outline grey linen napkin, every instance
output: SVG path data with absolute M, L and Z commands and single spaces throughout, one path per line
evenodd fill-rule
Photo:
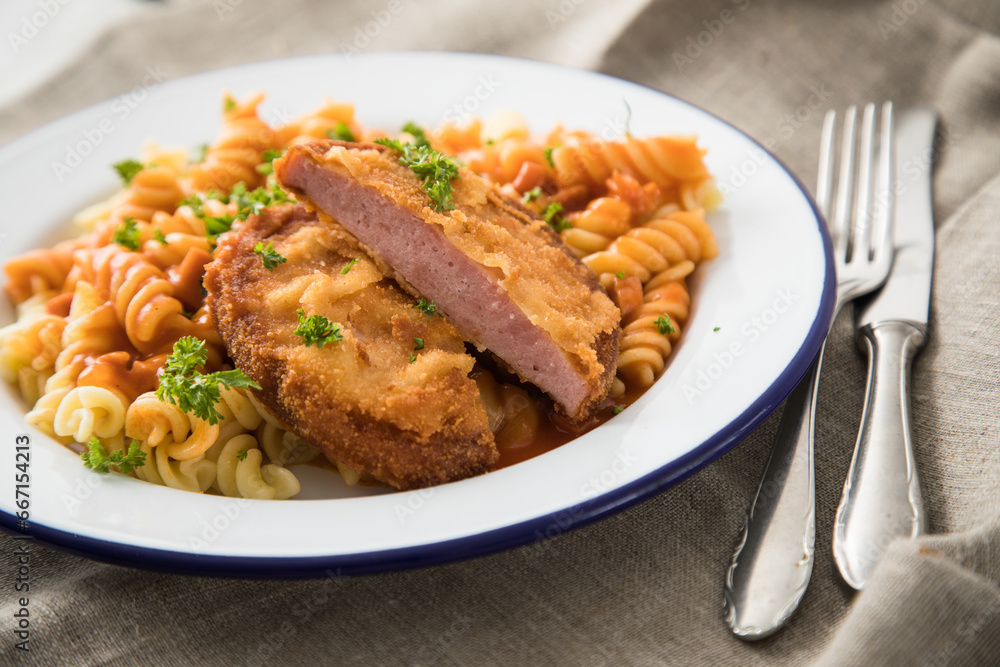
M 16 605 L 6 592 L 0 605 L 0 660 L 49 665 L 130 664 L 813 665 L 1000 665 L 1000 453 L 997 423 L 1000 337 L 995 326 L 1000 277 L 1000 8 L 994 2 L 906 0 L 820 2 L 747 0 L 604 3 L 593 0 L 494 3 L 449 1 L 412 3 L 366 45 L 366 49 L 436 49 L 494 52 L 591 67 L 678 95 L 724 117 L 768 145 L 807 183 L 813 182 L 822 110 L 870 100 L 933 106 L 941 113 L 943 130 L 934 177 L 938 242 L 929 344 L 913 365 L 913 414 L 917 454 L 933 535 L 892 544 L 864 593 L 854 594 L 838 582 L 829 554 L 832 517 L 849 463 L 861 409 L 864 370 L 847 312 L 835 325 L 823 372 L 817 432 L 817 559 L 810 589 L 789 626 L 771 639 L 748 645 L 732 637 L 722 621 L 722 582 L 730 552 L 775 434 L 776 415 L 723 458 L 671 489 L 612 518 L 541 543 L 482 558 L 423 570 L 348 579 L 312 581 L 246 581 L 157 574 L 102 564 L 39 548 L 33 551 L 33 654 L 15 656 L 8 628 Z M 154 64 L 169 78 L 236 63 L 309 53 L 337 52 L 383 4 L 219 0 L 213 3 L 175 2 L 110 31 L 85 56 L 16 104 L 0 110 L 0 141 L 6 142 L 47 121 L 132 88 Z M 2 590 L 13 590 L 14 568 L 0 567 Z M 9 536 L 0 536 L 5 554 L 15 549 Z

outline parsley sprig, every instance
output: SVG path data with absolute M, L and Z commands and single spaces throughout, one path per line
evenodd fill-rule
M 262 155 L 262 162 L 255 167 L 257 172 L 263 175 L 269 175 L 273 173 L 273 160 L 283 156 L 285 151 L 281 150 L 267 149 Z
M 546 223 L 557 232 L 571 228 L 572 224 L 566 220 L 562 215 L 563 208 L 562 204 L 555 202 L 551 202 L 545 208 L 541 214 Z
M 132 441 L 127 453 L 120 450 L 108 454 L 98 438 L 91 438 L 85 451 L 80 456 L 85 466 L 97 472 L 104 473 L 111 472 L 111 466 L 116 466 L 119 472 L 126 475 L 136 468 L 141 467 L 145 464 L 146 453 L 141 450 L 138 442 Z
M 276 184 L 265 187 L 260 187 L 250 192 L 242 182 L 232 188 L 229 201 L 237 203 L 237 211 L 235 218 L 244 222 L 252 214 L 258 214 L 266 207 L 291 201 L 286 191 Z
M 299 326 L 292 333 L 301 337 L 307 348 L 314 343 L 318 349 L 322 349 L 325 344 L 342 340 L 342 324 L 331 322 L 324 316 L 317 314 L 306 317 L 304 310 L 298 309 Z
M 334 129 L 328 130 L 326 134 L 329 138 L 344 141 L 353 142 L 358 141 L 346 122 L 339 120 Z
M 414 141 L 404 144 L 398 140 L 386 138 L 376 139 L 375 143 L 386 146 L 400 153 L 399 164 L 410 168 L 413 173 L 423 180 L 422 186 L 434 204 L 434 210 L 440 212 L 454 209 L 453 197 L 451 181 L 459 178 L 459 162 L 431 148 L 429 141 L 423 129 L 413 123 L 407 123 L 403 130 L 413 136 Z
M 273 242 L 268 242 L 265 247 L 263 241 L 259 241 L 254 247 L 254 252 L 262 257 L 263 264 L 267 270 L 272 271 L 278 265 L 287 262 L 287 258 L 281 255 L 274 247 Z
M 130 216 L 125 218 L 121 225 L 116 228 L 111 239 L 114 243 L 133 251 L 137 251 L 140 246 L 140 231 L 135 220 Z
M 129 185 L 136 174 L 146 167 L 142 163 L 132 159 L 129 159 L 113 164 L 113 168 L 121 178 L 126 186 Z
M 431 316 L 438 315 L 436 316 L 444 317 L 441 313 L 437 311 L 437 306 L 432 302 L 430 302 L 422 298 L 417 303 L 411 307 L 419 310 L 426 315 Z
M 172 353 L 168 358 L 159 379 L 156 395 L 161 401 L 172 403 L 186 413 L 191 413 L 213 425 L 221 421 L 222 415 L 215 407 L 221 398 L 220 385 L 228 389 L 235 387 L 261 389 L 258 385 L 238 369 L 205 374 L 198 371 L 208 360 L 204 342 L 192 336 L 181 337 L 174 345 Z
M 661 314 L 654 322 L 654 326 L 661 335 L 667 335 L 674 334 L 676 330 L 671 323 L 669 316 L 665 314 Z

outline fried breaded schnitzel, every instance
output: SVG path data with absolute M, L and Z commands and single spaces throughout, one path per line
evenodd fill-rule
M 237 366 L 263 388 L 255 394 L 274 416 L 326 455 L 398 489 L 420 488 L 476 475 L 491 470 L 499 457 L 477 386 L 468 376 L 474 363 L 455 327 L 446 318 L 426 314 L 358 248 L 355 239 L 334 223 L 321 222 L 301 206 L 284 205 L 251 217 L 241 230 L 224 236 L 206 275 L 207 300 L 230 354 Z M 295 331 L 300 324 L 299 309 L 309 316 L 321 315 L 342 326 L 342 339 L 311 347 Z M 269 269 L 255 250 L 269 247 L 288 260 Z
M 293 145 L 274 166 L 279 182 L 307 205 L 334 218 L 361 241 L 362 247 L 407 289 L 433 301 L 480 350 L 488 349 L 523 379 L 546 391 L 571 420 L 584 421 L 602 404 L 614 378 L 618 347 L 620 313 L 593 276 L 542 220 L 500 193 L 496 186 L 463 167 L 452 184 L 455 209 L 438 212 L 432 208 L 419 178 L 398 162 L 399 154 L 381 145 L 325 141 Z

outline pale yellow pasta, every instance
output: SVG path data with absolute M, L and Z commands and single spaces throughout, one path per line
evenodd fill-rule
M 164 448 L 171 459 L 183 461 L 194 459 L 203 456 L 219 437 L 220 425 L 210 423 L 193 415 L 186 414 L 173 404 L 160 401 L 152 391 L 139 396 L 127 409 L 124 426 L 126 435 L 130 438 L 153 447 Z
M 107 388 L 95 386 L 74 387 L 65 394 L 56 409 L 52 424 L 53 431 L 59 436 L 71 436 L 77 443 L 88 443 L 92 437 L 106 438 L 116 435 L 124 428 L 126 407 L 125 402 L 121 396 Z
M 262 455 L 255 437 L 245 434 L 233 438 L 227 442 L 219 454 L 217 466 L 217 483 L 220 490 L 226 496 L 264 500 L 279 499 L 287 499 L 299 493 L 300 485 L 295 475 L 285 468 L 271 464 L 262 465 Z
M 26 422 L 47 434 L 58 439 L 64 443 L 72 441 L 72 438 L 57 436 L 53 428 L 56 412 L 63 398 L 72 390 L 72 386 L 64 386 L 45 391 L 34 404 L 32 409 L 26 415 Z
M 295 434 L 267 422 L 262 422 L 259 427 L 256 434 L 260 446 L 264 451 L 271 462 L 283 466 L 300 464 L 305 463 L 315 458 L 318 452 Z
M 153 448 L 147 443 L 143 443 L 140 448 L 146 455 L 145 464 L 135 469 L 136 475 L 139 479 L 177 489 L 203 494 L 212 485 L 216 475 L 216 464 L 203 456 L 183 461 L 172 460 L 164 447 Z

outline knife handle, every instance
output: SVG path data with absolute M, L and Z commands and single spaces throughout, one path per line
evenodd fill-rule
M 909 374 L 912 360 L 925 338 L 923 331 L 911 323 L 900 321 L 885 321 L 867 324 L 859 330 L 859 344 L 867 354 L 869 361 L 864 411 L 851 466 L 836 515 L 833 542 L 834 559 L 844 580 L 855 589 L 862 590 L 876 560 L 894 538 L 900 536 L 915 537 L 927 530 L 914 454 L 909 409 Z
M 770 635 L 782 626 L 797 607 L 805 592 L 813 569 L 815 530 L 813 446 L 817 386 L 822 357 L 822 348 L 809 370 L 787 398 L 771 454 L 755 497 L 749 508 L 739 541 L 731 560 L 724 589 L 726 622 L 737 636 L 745 640 L 758 640 Z

